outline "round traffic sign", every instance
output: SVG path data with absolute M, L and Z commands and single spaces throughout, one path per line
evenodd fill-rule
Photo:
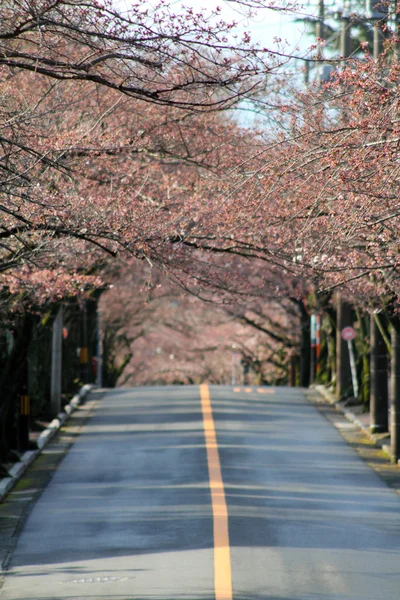
M 350 326 L 344 327 L 341 332 L 341 336 L 343 340 L 348 341 L 349 341 L 353 340 L 356 336 L 356 332 L 353 327 Z

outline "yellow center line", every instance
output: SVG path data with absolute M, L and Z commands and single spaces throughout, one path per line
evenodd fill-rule
M 214 548 L 214 574 L 215 600 L 232 600 L 232 582 L 228 522 L 228 514 L 222 477 L 214 422 L 208 385 L 200 385 L 200 391 L 207 455 L 211 495 L 213 516 Z

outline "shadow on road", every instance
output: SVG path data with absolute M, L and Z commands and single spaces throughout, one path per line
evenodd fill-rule
M 166 561 L 179 561 L 188 553 L 212 563 L 213 525 L 208 470 L 201 411 L 195 386 L 190 397 L 186 388 L 165 389 L 163 399 L 152 397 L 149 390 L 114 392 L 105 400 L 65 459 L 35 509 L 24 530 L 24 544 L 16 553 L 9 578 L 38 578 L 51 572 L 58 579 L 87 585 L 104 583 L 95 578 L 135 577 Z M 345 572 L 348 558 L 358 557 L 358 562 L 353 568 L 361 578 L 363 559 L 372 553 L 400 555 L 399 498 L 387 489 L 343 441 L 340 436 L 297 391 L 280 396 L 235 397 L 229 388 L 212 391 L 213 407 L 229 520 L 230 545 L 234 566 L 240 566 L 239 553 L 250 566 L 253 560 L 271 560 L 284 554 L 289 574 L 292 556 L 301 556 L 305 566 L 318 570 L 318 561 L 329 554 Z M 260 594 L 234 593 L 234 600 L 321 600 L 321 595 L 299 591 L 296 596 L 269 595 L 268 590 Z M 142 600 L 215 600 L 209 594 L 169 596 L 150 592 Z M 322 600 L 354 600 L 354 596 L 338 591 L 333 596 L 324 595 Z M 383 568 L 379 576 L 390 577 L 392 571 Z M 116 594 L 108 598 L 129 600 L 129 596 Z M 43 600 L 52 600 L 51 596 L 43 596 Z

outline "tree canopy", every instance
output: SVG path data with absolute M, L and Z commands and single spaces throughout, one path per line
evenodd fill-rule
M 310 286 L 326 293 L 340 286 L 362 302 L 367 288 L 370 298 L 398 296 L 397 144 L 398 64 L 385 57 L 380 63 L 368 57 L 341 63 L 328 85 L 302 88 L 288 81 L 283 66 L 289 57 L 254 45 L 247 33 L 235 38 L 235 25 L 223 20 L 217 7 L 212 13 L 186 8 L 174 13 L 167 1 L 151 7 L 145 2 L 134 2 L 130 10 L 122 13 L 109 2 L 11 1 L 2 4 L 0 27 L 0 104 L 1 146 L 0 204 L 2 215 L 0 235 L 0 278 L 6 298 L 26 295 L 40 302 L 102 284 L 108 257 L 124 261 L 133 256 L 157 265 L 185 289 L 207 299 L 236 297 L 301 297 Z M 255 101 L 270 118 L 267 126 L 246 128 L 233 119 L 230 110 L 244 99 Z M 240 7 L 251 10 L 268 6 L 263 2 L 239 2 Z M 288 11 L 290 5 L 272 7 Z

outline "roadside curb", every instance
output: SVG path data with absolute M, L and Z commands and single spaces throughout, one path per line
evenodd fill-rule
M 28 468 L 40 454 L 45 447 L 64 424 L 72 413 L 85 401 L 86 397 L 96 386 L 92 384 L 86 384 L 80 390 L 72 399 L 70 403 L 63 408 L 63 412 L 60 412 L 57 416 L 40 435 L 36 442 L 37 449 L 26 451 L 21 457 L 20 462 L 14 464 L 9 471 L 10 476 L 0 479 L 0 504 L 6 497 L 14 487 Z
M 343 414 L 345 418 L 361 429 L 368 437 L 372 441 L 379 447 L 391 458 L 390 441 L 386 435 L 383 439 L 371 432 L 367 426 L 363 423 L 349 410 L 339 405 L 339 404 L 333 395 L 322 385 L 315 385 L 314 389 L 320 393 L 330 404 L 334 406 L 337 411 Z

